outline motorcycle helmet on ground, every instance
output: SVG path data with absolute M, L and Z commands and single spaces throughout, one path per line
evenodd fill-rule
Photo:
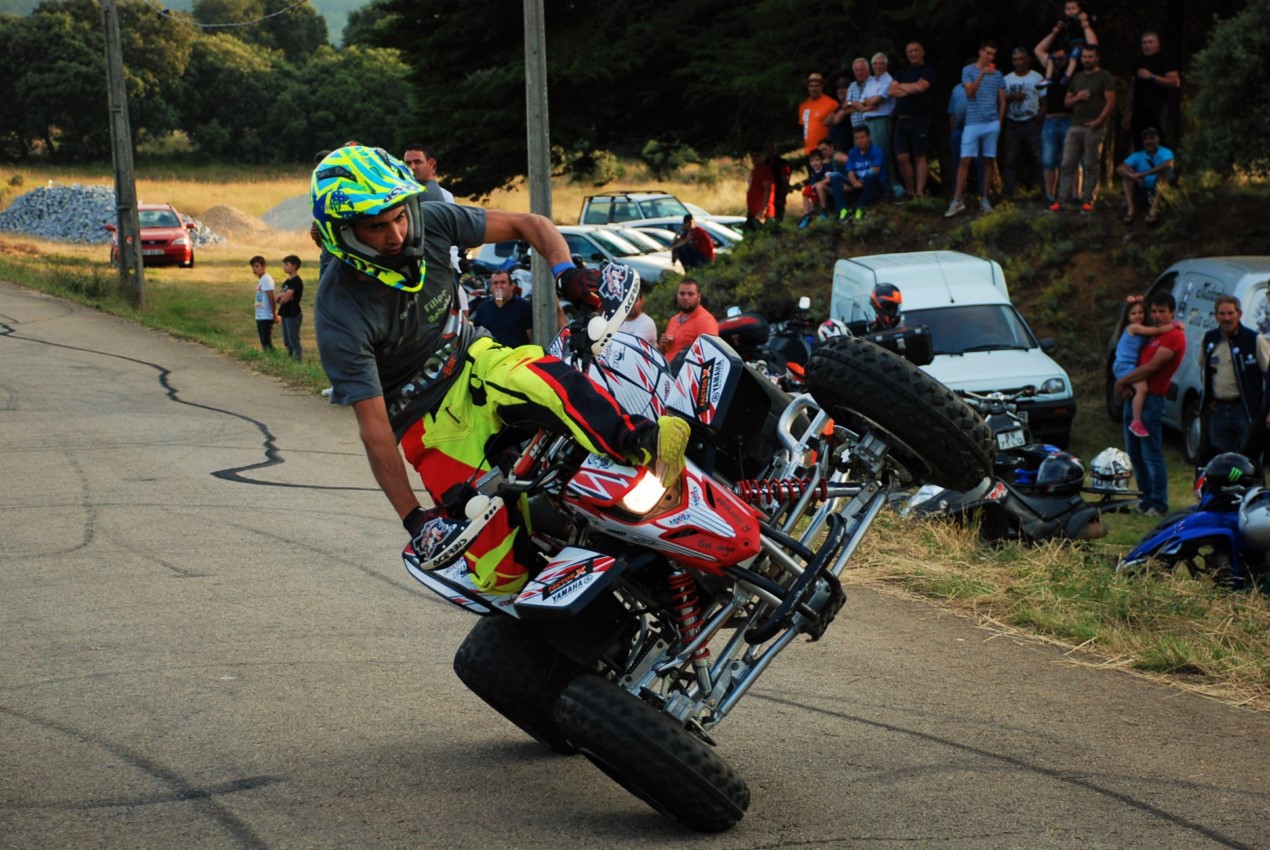
M 1198 497 L 1240 494 L 1255 483 L 1256 469 L 1248 458 L 1236 452 L 1226 452 L 1216 456 L 1209 461 L 1196 484 L 1196 489 Z
M 900 310 L 902 303 L 902 294 L 896 285 L 889 283 L 879 283 L 873 289 L 870 299 L 870 303 L 876 313 L 875 325 L 881 329 L 894 328 L 900 324 Z
M 1263 487 L 1254 487 L 1247 492 L 1241 501 L 1239 512 L 1239 526 L 1241 534 L 1249 547 L 1262 551 L 1270 550 L 1270 491 Z
M 420 204 L 426 189 L 414 179 L 408 167 L 382 149 L 362 146 L 345 146 L 329 153 L 314 169 L 311 184 L 313 216 L 324 246 L 332 255 L 389 286 L 408 292 L 416 292 L 422 289 L 425 266 L 423 257 L 424 233 Z M 405 207 L 408 227 L 401 250 L 393 256 L 382 255 L 356 236 L 354 225 L 357 221 L 374 216 L 401 205 Z
M 1105 449 L 1092 459 L 1090 469 L 1091 489 L 1101 492 L 1125 492 L 1129 491 L 1133 473 L 1131 460 L 1126 452 L 1118 448 L 1110 447 Z
M 1042 461 L 1036 473 L 1035 491 L 1041 495 L 1062 496 L 1071 495 L 1079 492 L 1085 480 L 1085 471 L 1079 460 L 1068 452 L 1059 451 L 1052 454 Z
M 852 336 L 848 328 L 846 323 L 841 320 L 835 319 L 828 319 L 820 325 L 817 331 L 817 337 L 820 342 L 825 342 L 832 338 L 842 336 Z

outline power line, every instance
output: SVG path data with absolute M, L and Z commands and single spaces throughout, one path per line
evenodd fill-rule
M 189 23 L 201 29 L 236 28 L 255 25 L 269 19 L 286 13 L 298 7 L 308 4 L 311 0 L 297 0 L 299 1 L 280 10 L 251 21 L 219 23 L 200 23 L 190 15 Z M 160 7 L 154 0 L 146 0 L 156 11 L 160 18 L 170 18 L 172 10 Z

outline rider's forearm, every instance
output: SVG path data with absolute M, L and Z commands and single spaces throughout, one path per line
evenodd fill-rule
M 410 483 L 396 440 L 388 421 L 382 398 L 377 398 L 355 403 L 354 408 L 358 414 L 359 432 L 373 476 L 399 516 L 403 518 L 413 509 L 419 507 L 419 502 Z M 376 402 L 379 409 L 375 410 Z

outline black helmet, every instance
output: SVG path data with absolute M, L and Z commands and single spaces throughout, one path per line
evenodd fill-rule
M 1035 488 L 1037 492 L 1044 495 L 1063 496 L 1078 493 L 1083 485 L 1085 478 L 1085 471 L 1079 460 L 1069 453 L 1060 451 L 1050 455 L 1042 461 L 1037 471 Z
M 1239 493 L 1254 485 L 1255 468 L 1249 458 L 1234 452 L 1226 452 L 1216 456 L 1205 466 L 1197 486 L 1199 496 Z
M 898 287 L 890 283 L 880 283 L 875 286 L 870 297 L 870 302 L 877 315 L 876 321 L 881 327 L 888 328 L 898 326 L 900 319 L 900 309 L 902 302 L 902 296 Z

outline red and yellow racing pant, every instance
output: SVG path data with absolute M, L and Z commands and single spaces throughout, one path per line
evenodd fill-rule
M 621 460 L 634 454 L 640 445 L 655 437 L 655 423 L 623 412 L 611 395 L 581 372 L 544 353 L 542 348 L 531 344 L 510 349 L 484 337 L 473 342 L 468 351 L 466 364 L 437 409 L 412 424 L 400 440 L 407 461 L 419 472 L 423 485 L 437 505 L 452 487 L 472 482 L 489 467 L 485 452 L 487 440 L 507 424 L 529 422 L 553 429 L 563 425 L 587 450 Z M 520 529 L 505 510 L 489 522 L 464 555 L 477 587 L 486 592 L 517 593 L 527 580 L 526 567 L 516 562 L 513 550 Z

